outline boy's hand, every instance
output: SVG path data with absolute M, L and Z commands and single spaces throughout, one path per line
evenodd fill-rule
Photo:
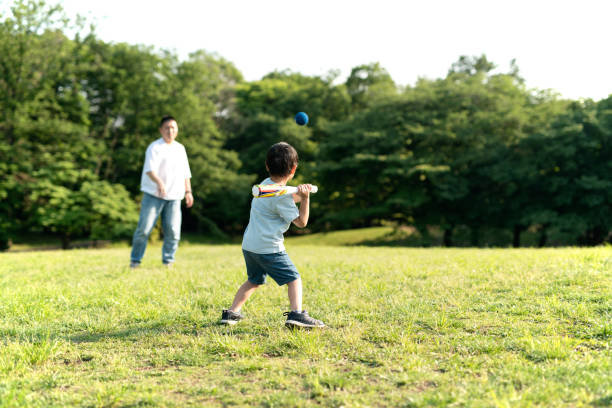
M 302 184 L 297 186 L 298 191 L 296 195 L 301 203 L 299 207 L 299 215 L 293 222 L 297 227 L 304 228 L 308 224 L 309 214 L 309 195 L 312 188 L 312 184 Z
M 312 185 L 310 184 L 302 184 L 297 186 L 298 191 L 297 194 L 301 199 L 308 199 L 309 197 L 310 192 L 312 189 Z

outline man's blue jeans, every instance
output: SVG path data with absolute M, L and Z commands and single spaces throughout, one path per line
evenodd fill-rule
M 131 257 L 131 263 L 136 264 L 140 263 L 144 255 L 148 239 L 158 217 L 161 213 L 163 237 L 164 236 L 162 250 L 162 262 L 165 264 L 170 264 L 174 262 L 174 258 L 180 238 L 181 224 L 182 219 L 180 206 L 182 200 L 166 200 L 144 193 L 142 200 L 139 221 L 133 237 Z

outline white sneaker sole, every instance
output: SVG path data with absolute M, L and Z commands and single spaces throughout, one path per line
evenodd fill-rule
M 239 322 L 235 320 L 221 320 L 220 322 L 221 324 L 234 325 Z
M 326 326 L 324 325 L 309 325 L 298 321 L 292 320 L 288 320 L 285 322 L 285 326 L 289 328 L 322 328 Z

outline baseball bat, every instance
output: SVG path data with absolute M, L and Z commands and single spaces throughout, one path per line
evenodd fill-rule
M 289 186 L 283 186 L 275 184 L 270 184 L 266 185 L 259 184 L 261 185 L 254 185 L 252 188 L 252 193 L 254 198 L 259 198 L 279 196 L 287 194 L 294 194 L 298 191 L 297 187 Z M 315 193 L 318 191 L 318 187 L 314 184 L 312 187 L 311 193 Z

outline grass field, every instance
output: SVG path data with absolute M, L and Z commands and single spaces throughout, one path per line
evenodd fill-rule
M 488 407 L 533 406 L 612 407 L 612 248 L 572 249 L 421 249 L 330 245 L 342 243 L 343 238 L 327 236 L 329 245 L 315 245 L 313 238 L 288 240 L 288 251 L 303 275 L 305 308 L 330 326 L 323 331 L 291 332 L 284 327 L 282 313 L 287 310 L 286 290 L 271 283 L 260 289 L 242 309 L 248 318 L 232 328 L 217 325 L 221 309 L 228 306 L 245 273 L 239 245 L 182 244 L 175 269 L 168 270 L 159 266 L 160 246 L 149 247 L 142 268 L 133 271 L 126 268 L 129 248 L 0 254 L 0 407 L 27 406 L 143 407 L 156 406 L 301 406 L 362 407 L 479 406 Z

